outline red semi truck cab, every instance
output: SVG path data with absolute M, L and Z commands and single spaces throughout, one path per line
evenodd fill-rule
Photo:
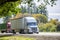
M 11 28 L 11 22 L 9 20 L 7 23 L 7 32 L 10 32 Z

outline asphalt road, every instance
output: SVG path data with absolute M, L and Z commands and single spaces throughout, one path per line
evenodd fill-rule
M 32 34 L 23 34 L 15 33 L 17 34 L 9 33 L 0 33 L 0 36 L 7 35 L 16 35 L 27 36 L 60 36 L 60 32 L 56 33 L 58 32 L 39 32 L 39 34 L 34 33 Z

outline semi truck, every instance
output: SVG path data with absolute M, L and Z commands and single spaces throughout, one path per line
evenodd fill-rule
M 10 20 L 11 24 L 11 30 L 13 30 L 13 32 L 26 33 L 39 33 L 39 30 L 37 22 L 35 18 L 31 17 L 21 17 L 23 18 L 12 19 Z
M 4 24 L 4 27 L 3 25 L 1 26 L 0 24 L 0 30 L 3 34 L 4 32 L 11 33 L 17 33 L 15 32 L 24 33 L 39 33 L 39 30 L 37 21 L 34 17 L 28 16 L 24 17 L 16 18 L 14 20 L 14 18 L 9 20 L 11 24 L 11 27 L 9 28 L 8 29 L 7 24 Z

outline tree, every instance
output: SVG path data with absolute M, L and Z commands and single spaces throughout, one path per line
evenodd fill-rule
M 59 23 L 58 21 L 57 26 L 56 28 L 59 33 L 60 31 L 60 21 Z
M 38 12 L 39 10 L 39 14 L 40 13 L 46 16 L 49 15 L 47 13 L 47 9 L 45 5 L 44 4 L 40 4 L 42 5 L 39 5 L 38 9 L 39 8 Z
M 21 1 L 25 4 L 28 3 L 28 8 L 29 6 L 28 10 L 30 7 L 34 9 L 33 11 L 35 12 L 30 12 L 33 13 L 40 13 L 45 15 L 45 16 L 49 15 L 47 13 L 47 11 L 46 5 L 51 5 L 52 6 L 57 4 L 54 2 L 58 0 L 37 0 L 37 2 L 41 2 L 40 6 L 38 8 L 34 5 L 36 5 L 34 2 L 34 0 L 25 0 Z M 43 2 L 42 3 L 42 1 L 43 1 Z M 35 10 L 35 9 L 36 9 L 37 10 Z M 30 10 L 29 9 L 29 11 L 30 11 Z
M 32 16 L 36 19 L 38 23 L 46 23 L 48 20 L 46 16 L 41 14 L 32 14 Z
M 7 2 L 13 2 L 20 1 L 21 3 L 21 0 L 0 0 L 0 5 L 5 4 Z
M 43 3 L 44 5 L 51 5 L 52 6 L 57 4 L 55 3 L 57 0 L 37 0 L 37 2 L 40 2 L 41 1 L 41 3 Z M 22 0 L 24 4 L 25 3 L 25 4 L 28 3 L 30 6 L 33 5 L 33 2 L 34 0 Z M 43 1 L 43 2 L 42 1 Z
M 26 13 L 26 6 L 23 7 L 21 4 L 21 13 Z
M 17 7 L 21 2 L 22 2 L 26 4 L 27 2 L 28 4 L 28 5 L 30 8 L 33 4 L 33 0 L 0 0 L 0 17 L 7 16 L 12 16 L 10 15 L 15 14 L 21 10 Z M 43 0 L 44 4 L 44 5 L 48 5 L 48 4 L 52 6 L 55 5 L 55 1 L 57 0 Z M 41 1 L 42 0 L 37 0 L 37 2 Z
M 17 7 L 21 2 L 21 0 L 0 0 L 0 17 L 3 17 L 4 19 L 4 23 L 8 22 L 6 21 L 12 16 L 10 15 L 14 15 L 19 12 L 20 12 L 21 9 Z
M 49 23 L 43 24 L 45 23 L 41 23 L 37 26 L 39 27 L 39 31 L 42 32 L 56 32 L 56 25 L 52 24 L 53 23 Z
M 57 25 L 58 21 L 58 19 L 51 19 L 49 22 L 55 25 Z
M 7 17 L 5 16 L 10 16 L 17 13 L 18 12 L 20 12 L 20 10 L 17 6 L 20 4 L 20 0 L 19 1 L 17 0 L 18 1 L 14 0 L 16 1 L 10 0 L 3 0 L 5 1 L 0 1 L 1 2 L 0 5 L 0 17 L 5 17 L 3 16 Z

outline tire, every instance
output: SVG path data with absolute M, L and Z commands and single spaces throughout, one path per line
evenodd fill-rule
M 12 30 L 10 29 L 6 29 L 5 32 L 7 33 L 11 33 Z
M 16 34 L 16 31 L 14 30 L 11 31 L 13 32 L 11 33 Z
M 39 32 L 36 33 L 39 34 Z
M 1 33 L 4 33 L 6 31 L 1 31 Z
M 24 30 L 22 29 L 18 32 L 21 34 L 25 34 Z
M 28 32 L 28 34 L 33 34 L 33 32 Z

